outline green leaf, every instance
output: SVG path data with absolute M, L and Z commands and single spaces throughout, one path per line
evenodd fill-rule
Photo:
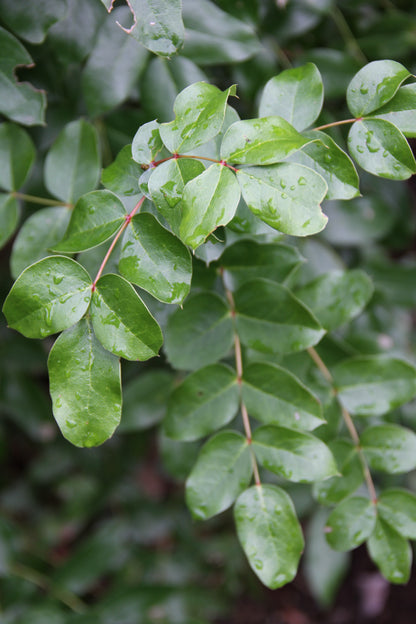
M 160 125 L 156 120 L 154 120 L 144 124 L 139 128 L 134 137 L 131 148 L 131 152 L 133 160 L 140 164 L 146 164 L 150 165 L 156 158 L 156 157 L 163 147 L 163 143 L 159 133 Z
M 190 370 L 198 369 L 208 364 L 216 362 L 227 354 L 231 348 L 234 339 L 233 328 L 230 311 L 224 300 L 214 293 L 207 292 L 194 295 L 185 302 L 184 306 L 169 317 L 165 335 L 165 347 L 168 359 L 174 368 Z
M 77 202 L 72 212 L 71 218 L 63 240 L 53 246 L 53 251 L 68 253 L 80 252 L 97 246 L 109 239 L 123 224 L 127 215 L 123 204 L 115 194 L 107 190 L 98 190 L 83 195 Z
M 240 433 L 233 431 L 224 431 L 215 435 L 204 445 L 192 470 L 186 482 L 186 498 L 187 504 L 195 518 L 204 520 L 220 513 L 230 507 L 238 496 L 248 487 L 252 474 L 252 459 L 247 441 Z
M 341 475 L 314 484 L 314 494 L 320 504 L 326 505 L 339 502 L 351 494 L 360 486 L 364 479 L 362 466 L 356 448 L 352 442 L 343 439 L 339 439 L 329 443 L 329 447 L 334 456 Z
M 183 17 L 186 30 L 186 43 L 182 53 L 192 59 L 195 63 L 203 65 L 213 65 L 227 63 L 241 62 L 255 55 L 260 49 L 260 45 L 253 29 L 249 24 L 235 18 L 207 0 L 183 0 Z
M 386 104 L 380 108 L 374 113 L 373 117 L 377 119 L 383 119 L 392 123 L 407 137 L 416 137 L 416 84 L 414 83 L 402 87 L 398 90 L 393 98 Z
M 8 123 L 0 124 L 0 187 L 8 191 L 17 191 L 22 187 L 28 176 L 35 160 L 36 152 L 33 142 L 25 130 L 14 124 Z
M 25 268 L 43 258 L 51 255 L 50 249 L 62 239 L 70 220 L 71 212 L 67 207 L 58 206 L 56 207 L 50 207 L 39 210 L 33 214 L 25 221 L 18 234 L 14 243 L 11 256 L 11 270 L 12 276 L 16 279 Z
M 149 180 L 149 190 L 152 198 L 158 210 L 167 221 L 172 228 L 175 234 L 179 234 L 180 223 L 182 218 L 183 209 L 182 198 L 185 185 L 191 180 L 195 178 L 205 171 L 204 165 L 198 160 L 182 158 L 184 159 L 172 159 L 159 165 L 152 173 Z
M 235 505 L 234 513 L 238 537 L 253 570 L 263 583 L 271 589 L 276 589 L 291 581 L 296 575 L 299 561 L 304 545 L 303 536 L 292 501 L 285 491 L 273 485 L 258 485 L 250 488 L 240 495 Z
M 134 196 L 139 194 L 138 180 L 142 173 L 142 168 L 132 159 L 131 145 L 126 145 L 118 154 L 114 162 L 103 170 L 101 176 L 101 181 L 104 186 L 119 196 Z
M 98 281 L 92 296 L 91 311 L 92 322 L 95 334 L 105 348 L 120 357 L 130 360 L 146 360 L 157 355 L 163 343 L 163 337 L 159 326 L 130 283 L 119 275 L 108 274 L 101 277 Z
M 220 225 L 226 225 L 234 217 L 240 198 L 240 189 L 234 173 L 227 167 L 221 164 L 213 164 L 204 172 L 186 184 L 183 194 L 182 207 L 183 214 L 180 226 L 180 236 L 183 241 L 194 249 L 204 242 L 208 235 Z
M 374 416 L 381 415 L 411 400 L 416 394 L 416 369 L 405 361 L 391 357 L 377 356 L 359 356 L 343 361 L 334 368 L 332 372 L 340 400 L 346 409 L 353 414 L 364 416 Z
M 318 343 L 325 332 L 310 311 L 284 286 L 265 279 L 257 279 L 246 283 L 235 293 L 236 319 L 237 329 L 242 343 L 254 349 L 267 353 L 289 353 L 303 350 Z
M 53 403 L 53 412 L 62 433 L 72 444 L 82 447 L 97 446 L 110 437 L 119 423 L 121 415 L 121 392 L 120 367 L 118 358 L 104 349 L 95 337 L 91 327 L 86 319 L 82 319 L 79 323 L 67 330 L 56 340 L 49 354 L 48 367 L 50 382 L 50 391 Z
M 335 475 L 338 471 L 333 456 L 326 444 L 311 434 L 273 425 L 264 425 L 254 431 L 252 447 L 261 465 L 272 472 L 294 482 L 308 483 L 322 480 Z
M 44 92 L 36 89 L 26 82 L 21 83 L 17 82 L 14 71 L 16 67 L 33 65 L 33 60 L 26 50 L 16 38 L 0 26 L 0 49 L 2 53 L 2 63 L 0 69 L 0 112 L 8 118 L 18 123 L 29 126 L 43 124 L 44 120 L 46 104 L 46 96 Z
M 270 165 L 283 160 L 312 141 L 301 135 L 282 117 L 271 116 L 257 119 L 251 119 L 236 122 L 230 126 L 224 136 L 221 147 L 221 158 L 230 162 L 238 164 L 261 165 Z
M 189 251 L 176 236 L 160 225 L 156 218 L 149 213 L 142 213 L 134 216 L 123 237 L 119 265 L 120 273 L 130 281 L 147 291 L 157 299 L 166 303 L 181 303 L 189 292 L 192 274 L 192 263 Z
M 335 142 L 332 138 L 323 132 L 317 131 L 311 131 L 303 134 L 309 138 L 314 140 L 290 157 L 290 161 L 299 163 L 311 168 L 317 173 L 322 176 L 328 185 L 328 189 L 326 199 L 342 199 L 347 200 L 359 196 L 359 180 L 357 172 L 351 159 Z
M 62 256 L 53 256 L 44 259 L 28 267 L 17 279 L 5 301 L 3 311 L 10 327 L 30 338 L 42 338 L 60 331 L 69 327 L 78 321 L 85 313 L 89 305 L 91 297 L 91 280 L 84 268 L 72 259 Z
M 111 110 L 126 100 L 136 83 L 147 61 L 148 53 L 131 38 L 126 36 L 118 26 L 130 14 L 127 7 L 117 7 L 113 12 L 114 20 L 109 19 L 105 20 L 99 30 L 94 46 L 82 71 L 82 88 L 89 116 L 98 116 Z
M 97 132 L 93 126 L 84 120 L 78 120 L 65 126 L 52 146 L 46 157 L 44 174 L 45 184 L 51 194 L 68 203 L 75 203 L 81 196 L 89 191 L 94 190 L 98 182 L 100 174 L 100 163 Z
M 124 386 L 123 391 L 123 407 L 122 418 L 119 430 L 121 432 L 128 432 L 141 431 L 149 428 L 160 422 L 164 418 L 166 411 L 168 398 L 174 388 L 175 378 L 171 371 L 164 369 L 155 369 L 141 372 Z
M 367 64 L 355 75 L 348 86 L 347 93 L 347 100 L 348 108 L 355 117 L 359 117 L 369 114 L 382 106 L 392 99 L 398 89 L 404 80 L 411 75 L 403 65 L 393 60 L 378 60 Z
M 53 0 L 53 2 L 45 1 L 36 4 L 30 3 L 26 4 L 23 11 L 22 6 L 18 3 L 9 2 L 8 0 L 0 0 L 0 12 L 2 17 L 2 21 L 17 35 L 21 38 L 33 44 L 39 44 L 43 42 L 50 27 L 64 17 L 67 7 L 66 0 Z
M 354 549 L 364 542 L 372 533 L 375 527 L 377 514 L 376 507 L 370 500 L 362 497 L 351 497 L 342 501 L 331 513 L 328 519 L 325 529 L 327 541 L 334 550 L 341 551 L 346 551 Z
M 19 208 L 17 200 L 12 194 L 0 193 L 0 249 L 12 235 L 16 229 L 19 221 Z
M 227 288 L 233 291 L 237 289 L 247 281 L 260 277 L 279 282 L 283 282 L 301 265 L 304 260 L 298 250 L 294 247 L 279 243 L 261 244 L 251 240 L 239 240 L 225 250 L 219 260 L 219 265 L 225 269 L 223 275 Z
M 161 138 L 168 150 L 173 153 L 179 152 L 184 153 L 206 143 L 217 135 L 221 130 L 224 120 L 228 96 L 237 94 L 235 85 L 222 92 L 217 87 L 203 82 L 198 82 L 187 87 L 176 97 L 174 105 L 175 119 L 171 122 L 162 124 L 159 129 Z
M 416 468 L 416 434 L 409 429 L 397 425 L 389 424 L 383 425 L 375 425 L 364 430 L 360 437 L 360 445 L 371 468 L 392 474 L 406 473 Z
M 320 205 L 327 192 L 327 185 L 323 178 L 311 169 L 294 163 L 283 163 L 268 167 L 249 167 L 239 170 L 237 177 L 245 201 L 253 213 L 274 228 L 284 233 L 296 236 L 307 236 L 321 231 L 327 223 L 327 217 L 321 211 Z
M 322 78 L 318 69 L 313 63 L 308 63 L 303 66 L 283 71 L 279 75 L 272 78 L 267 82 L 261 97 L 259 108 L 259 117 L 265 117 L 276 115 L 286 119 L 294 128 L 300 132 L 312 124 L 320 114 L 323 102 L 323 89 Z
M 230 422 L 235 416 L 239 407 L 239 391 L 236 374 L 231 368 L 221 364 L 211 364 L 189 375 L 173 392 L 168 403 L 167 415 L 164 421 L 164 431 L 171 438 L 187 441 L 195 440 L 213 432 Z
M 411 150 L 405 138 L 398 128 L 388 121 L 383 119 L 369 118 L 353 123 L 348 136 L 348 146 L 351 154 L 359 165 L 368 172 L 381 177 L 397 180 L 403 180 L 407 179 L 416 172 L 416 163 Z
M 378 518 L 374 532 L 370 537 L 367 544 L 370 557 L 378 567 L 383 576 L 390 582 L 396 584 L 403 584 L 407 583 L 410 577 L 412 558 L 412 550 L 408 541 L 401 536 L 381 518 Z
M 335 271 L 323 274 L 302 288 L 296 291 L 296 295 L 314 314 L 324 328 L 331 331 L 344 324 L 360 314 L 370 299 L 374 291 L 371 279 L 361 270 L 357 269 L 345 272 Z
M 242 391 L 242 397 L 250 415 L 266 424 L 279 425 L 294 429 L 311 430 L 323 424 L 322 409 L 319 401 L 298 378 L 285 369 L 268 362 L 251 363 L 244 368 Z
M 184 39 L 184 28 L 181 13 L 181 0 L 129 0 L 129 8 L 133 14 L 134 22 L 130 29 L 123 29 L 127 33 L 132 35 L 136 40 L 152 52 L 164 57 L 168 57 L 175 53 L 182 47 Z
M 378 510 L 381 518 L 403 537 L 410 539 L 416 539 L 416 497 L 414 493 L 403 489 L 387 489 L 382 492 L 378 499 Z

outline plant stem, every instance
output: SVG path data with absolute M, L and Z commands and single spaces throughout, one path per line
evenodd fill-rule
M 312 129 L 316 131 L 345 124 L 353 123 L 357 121 L 361 121 L 363 117 L 358 117 L 360 118 L 354 118 L 338 121 L 325 124 L 314 128 Z
M 21 199 L 28 202 L 50 206 L 64 206 L 69 208 L 73 206 L 70 204 L 56 200 L 45 198 L 29 195 L 15 191 L 10 194 L 17 199 Z
M 356 448 L 363 471 L 364 477 L 371 500 L 375 505 L 377 502 L 377 496 L 373 480 L 366 460 L 360 444 L 360 439 L 356 428 L 350 414 L 345 407 L 341 406 L 342 414 L 344 422 L 348 430 Z M 334 392 L 337 390 L 333 387 L 334 380 L 330 372 L 321 358 L 314 348 L 311 347 L 307 349 L 308 353 L 327 381 L 332 385 Z
M 338 29 L 346 44 L 348 51 L 361 63 L 366 64 L 368 61 L 361 49 L 342 12 L 334 5 L 330 13 Z
M 154 168 L 163 163 L 173 159 L 175 160 L 180 159 L 189 159 L 202 160 L 209 161 L 214 163 L 221 164 L 233 170 L 233 171 L 237 172 L 239 170 L 230 165 L 225 161 L 202 156 L 194 155 L 189 155 L 173 154 L 172 156 L 162 159 L 158 161 L 153 161 L 150 166 Z

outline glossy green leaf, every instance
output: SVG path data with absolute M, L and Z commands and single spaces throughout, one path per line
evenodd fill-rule
M 0 193 L 0 248 L 4 245 L 17 228 L 19 217 L 19 208 L 17 200 L 10 194 Z
M 319 401 L 298 378 L 285 369 L 269 362 L 260 362 L 250 364 L 244 368 L 242 391 L 242 397 L 250 416 L 254 417 L 266 424 L 279 425 L 293 429 L 312 430 L 324 422 L 321 405 Z
M 341 475 L 314 484 L 314 495 L 321 504 L 326 505 L 339 502 L 356 491 L 364 480 L 363 469 L 356 448 L 352 442 L 341 439 L 337 439 L 329 443 L 329 447 L 335 458 L 339 471 Z
M 184 39 L 184 28 L 181 13 L 181 4 L 180 0 L 129 0 L 129 7 L 133 14 L 134 22 L 130 29 L 123 29 L 152 52 L 164 57 L 168 57 L 174 54 L 182 47 Z
M 373 287 L 371 279 L 361 270 L 357 269 L 345 272 L 335 271 L 323 274 L 296 292 L 296 296 L 308 306 L 325 329 L 331 331 L 353 319 L 363 310 L 373 294 Z
M 17 191 L 23 185 L 27 178 L 33 165 L 36 156 L 35 147 L 31 139 L 25 130 L 14 124 L 8 123 L 4 123 L 0 125 L 0 188 L 9 191 Z
M 368 172 L 381 177 L 397 180 L 403 180 L 407 179 L 416 172 L 416 163 L 411 150 L 404 136 L 395 125 L 383 119 L 369 118 L 353 123 L 348 136 L 348 146 L 351 154 L 359 165 Z
M 119 28 L 118 24 L 123 23 L 129 15 L 128 7 L 117 7 L 113 12 L 112 19 L 105 20 L 100 28 L 92 50 L 82 73 L 82 88 L 89 115 L 94 116 L 101 115 L 111 110 L 126 100 L 137 81 L 145 65 L 148 56 L 147 52 L 130 37 L 126 37 L 125 33 Z
M 63 435 L 74 445 L 84 447 L 97 446 L 110 437 L 119 423 L 121 415 L 121 392 L 120 367 L 118 358 L 104 349 L 95 337 L 91 327 L 86 319 L 82 319 L 79 323 L 67 330 L 56 340 L 49 354 L 48 367 L 54 415 Z
M 174 106 L 175 118 L 172 122 L 162 124 L 159 128 L 161 139 L 170 152 L 184 153 L 206 143 L 220 132 L 224 120 L 228 97 L 236 93 L 235 85 L 222 92 L 217 87 L 203 82 L 199 82 L 189 86 L 180 93 L 175 100 Z
M 416 495 L 408 490 L 398 489 L 386 489 L 379 495 L 377 507 L 381 518 L 403 537 L 410 539 L 416 539 Z
M 69 224 L 64 237 L 58 244 L 53 247 L 53 251 L 68 253 L 80 252 L 97 246 L 109 239 L 118 230 L 125 220 L 126 216 L 125 208 L 119 198 L 113 193 L 107 190 L 98 190 L 83 195 L 77 202 L 73 210 Z
M 189 375 L 173 392 L 168 403 L 167 415 L 164 421 L 164 431 L 171 438 L 187 441 L 195 440 L 213 432 L 230 422 L 235 416 L 239 407 L 239 390 L 235 371 L 222 364 L 212 364 Z
M 273 485 L 260 485 L 251 487 L 240 495 L 235 505 L 234 513 L 238 537 L 250 564 L 254 572 L 267 587 L 275 589 L 291 581 L 296 575 L 299 561 L 304 545 L 303 536 L 292 501 L 285 491 Z
M 50 248 L 59 242 L 64 235 L 70 219 L 71 212 L 67 207 L 58 206 L 40 209 L 29 217 L 24 223 L 19 232 L 14 243 L 11 256 L 11 270 L 12 276 L 16 279 L 24 269 L 33 263 L 47 256 L 51 255 Z
M 0 12 L 2 17 L 2 21 L 19 37 L 31 43 L 38 44 L 43 42 L 50 27 L 64 17 L 67 6 L 66 0 L 53 0 L 53 2 L 45 1 L 37 3 L 27 3 L 22 11 L 22 6 L 18 3 L 10 2 L 7 0 L 0 0 Z
M 291 481 L 305 483 L 319 481 L 335 475 L 338 471 L 333 457 L 327 445 L 311 434 L 273 425 L 264 425 L 254 431 L 252 446 L 258 460 L 263 467 Z
M 92 322 L 95 334 L 105 348 L 118 356 L 131 360 L 146 360 L 157 355 L 163 342 L 163 337 L 159 326 L 131 284 L 119 275 L 108 274 L 101 277 L 97 283 L 92 296 L 91 311 Z
M 166 413 L 168 399 L 174 387 L 175 379 L 174 374 L 166 369 L 158 368 L 141 372 L 123 386 L 123 407 L 122 418 L 119 429 L 120 432 L 131 432 L 144 430 L 149 428 L 160 422 L 164 417 Z
M 378 60 L 367 64 L 355 75 L 348 86 L 347 93 L 347 103 L 350 110 L 355 117 L 360 117 L 371 113 L 391 100 L 402 83 L 406 78 L 410 76 L 410 72 L 401 64 L 392 60 Z
M 183 194 L 182 207 L 183 214 L 180 226 L 180 236 L 183 241 L 194 249 L 204 242 L 208 235 L 220 225 L 226 225 L 234 217 L 240 198 L 240 189 L 234 173 L 227 167 L 220 164 L 213 164 L 204 172 L 186 184 Z
M 235 293 L 236 319 L 237 329 L 242 343 L 259 351 L 270 353 L 289 353 L 303 350 L 316 344 L 325 333 L 314 316 L 286 287 L 264 279 L 259 279 L 248 282 Z
M 407 583 L 410 577 L 412 558 L 412 550 L 410 545 L 407 540 L 400 535 L 388 524 L 384 522 L 382 518 L 378 518 L 374 532 L 370 537 L 367 544 L 370 557 L 378 567 L 383 576 L 390 582 L 396 584 L 403 584 Z
M 119 265 L 120 273 L 130 281 L 147 291 L 157 299 L 166 303 L 181 303 L 189 292 L 192 274 L 192 264 L 189 251 L 176 236 L 160 225 L 156 218 L 149 213 L 142 213 L 134 216 L 123 237 Z
M 198 519 L 207 519 L 223 511 L 232 505 L 235 500 L 249 485 L 252 475 L 252 460 L 247 440 L 241 434 L 234 431 L 224 431 L 215 435 L 204 445 L 192 470 L 186 482 L 186 501 L 194 517 Z
M 91 297 L 91 280 L 84 268 L 72 259 L 62 256 L 53 256 L 44 259 L 28 267 L 17 279 L 5 301 L 3 311 L 9 326 L 30 338 L 41 338 L 58 332 L 69 327 L 78 321 L 85 313 L 89 305 Z
M 283 117 L 271 116 L 257 119 L 239 121 L 231 125 L 225 134 L 221 147 L 221 158 L 232 163 L 256 165 L 270 165 L 283 160 L 312 141 L 301 135 Z
M 406 473 L 416 468 L 416 434 L 409 429 L 393 424 L 387 424 L 383 425 L 375 425 L 364 430 L 360 437 L 360 445 L 371 468 L 392 474 Z
M 283 71 L 279 75 L 272 78 L 267 82 L 261 97 L 259 108 L 259 117 L 265 117 L 276 115 L 286 119 L 296 130 L 301 131 L 310 126 L 319 116 L 323 102 L 323 87 L 321 75 L 317 67 L 312 63 L 308 63 L 299 67 Z
M 131 145 L 126 145 L 118 154 L 114 162 L 103 170 L 101 176 L 101 181 L 104 186 L 111 191 L 120 196 L 134 196 L 139 194 L 138 180 L 143 172 L 139 165 L 132 159 Z
M 84 120 L 79 120 L 66 125 L 52 146 L 46 157 L 44 174 L 45 184 L 51 194 L 66 202 L 74 203 L 84 194 L 95 189 L 99 179 L 100 171 L 100 163 L 97 132 L 93 126 Z
M 290 157 L 290 161 L 299 163 L 311 168 L 317 173 L 322 176 L 328 185 L 328 189 L 326 199 L 342 199 L 347 200 L 359 196 L 359 180 L 357 172 L 351 159 L 337 144 L 330 136 L 320 131 L 311 131 L 303 134 L 307 137 L 314 140 Z
M 158 210 L 167 221 L 175 233 L 179 234 L 180 223 L 182 218 L 183 209 L 182 198 L 185 185 L 191 180 L 203 173 L 205 169 L 202 163 L 198 160 L 182 158 L 184 159 L 172 159 L 158 166 L 152 173 L 149 180 L 149 190 L 152 198 Z
M 43 124 L 44 120 L 46 104 L 46 97 L 44 92 L 36 89 L 26 82 L 17 82 L 14 71 L 16 67 L 33 65 L 33 60 L 27 51 L 15 37 L 0 26 L 0 49 L 2 53 L 2 61 L 0 69 L 0 112 L 8 118 L 18 123 L 29 126 Z
M 375 111 L 373 117 L 379 119 L 383 119 L 392 123 L 407 137 L 416 137 L 416 83 L 403 86 L 398 90 L 393 98 L 385 105 Z
M 349 412 L 363 416 L 374 416 L 383 414 L 411 400 L 416 394 L 416 369 L 405 361 L 391 357 L 377 356 L 360 356 L 348 359 L 337 365 L 332 372 L 341 402 Z
M 328 519 L 325 529 L 327 541 L 334 550 L 343 551 L 351 550 L 357 547 L 365 541 L 372 533 L 375 527 L 377 514 L 375 505 L 368 499 L 361 497 L 351 497 L 342 501 L 331 513 Z
M 160 125 L 156 120 L 154 120 L 144 124 L 139 128 L 134 137 L 131 148 L 131 152 L 133 160 L 140 164 L 151 164 L 156 158 L 158 154 L 163 148 L 163 143 L 159 133 Z
M 269 167 L 248 167 L 239 171 L 237 177 L 245 201 L 254 214 L 274 228 L 284 233 L 296 236 L 305 236 L 317 233 L 323 229 L 327 222 L 327 217 L 322 213 L 320 204 L 327 193 L 327 185 L 323 178 L 311 169 L 294 163 L 282 163 Z

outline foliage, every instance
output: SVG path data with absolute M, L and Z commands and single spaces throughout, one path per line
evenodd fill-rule
M 3 313 L 9 327 L 27 338 L 45 338 L 53 414 L 63 436 L 76 447 L 94 447 L 115 436 L 99 450 L 78 451 L 54 435 L 42 384 L 45 363 L 44 350 L 2 326 L 4 362 L 0 372 L 0 402 L 9 419 L 3 428 L 4 456 L 7 460 L 6 433 L 43 442 L 31 470 L 34 487 L 51 488 L 69 515 L 68 526 L 52 520 L 40 530 L 44 509 L 39 505 L 35 533 L 59 562 L 50 579 L 35 538 L 26 546 L 18 515 L 30 511 L 29 495 L 4 495 L 2 574 L 10 572 L 51 591 L 51 603 L 41 603 L 24 582 L 16 587 L 4 607 L 6 622 L 23 622 L 19 602 L 37 619 L 60 622 L 207 622 L 223 609 L 221 591 L 210 606 L 205 587 L 195 594 L 194 575 L 217 540 L 228 592 L 238 591 L 243 560 L 228 537 L 231 514 L 218 515 L 233 506 L 236 532 L 251 569 L 270 589 L 280 587 L 295 578 L 304 546 L 298 492 L 312 516 L 305 571 L 319 600 L 330 604 L 349 552 L 366 541 L 370 557 L 390 583 L 405 583 L 410 575 L 415 500 L 408 474 L 416 468 L 416 437 L 411 402 L 416 396 L 416 379 L 409 308 L 414 304 L 412 262 L 393 262 L 391 248 L 405 256 L 414 230 L 405 182 L 416 172 L 416 163 L 408 139 L 416 136 L 416 95 L 410 46 L 404 41 L 396 60 L 380 59 L 383 30 L 393 17 L 409 33 L 416 16 L 393 8 L 374 10 L 372 22 L 347 24 L 345 3 L 289 1 L 285 7 L 270 1 L 247 3 L 241 13 L 238 2 L 139 0 L 113 8 L 110 1 L 48 0 L 36 15 L 4 1 L 2 40 L 0 155 L 0 241 L 9 250 L 13 286 L 5 279 Z M 199 544 L 181 505 L 159 505 L 158 456 L 173 480 L 186 479 L 184 497 L 194 519 L 212 522 L 212 541 Z M 154 557 L 145 547 L 178 532 L 180 566 Z M 149 460 L 157 494 L 146 484 L 142 496 L 131 492 L 136 457 L 141 457 L 144 481 Z M 340 552 L 328 556 L 328 569 L 315 579 L 311 561 L 320 554 L 314 544 Z M 76 546 L 61 565 L 56 550 L 64 528 Z M 114 505 L 128 508 L 139 525 L 122 516 L 107 517 L 104 510 Z M 299 56 L 294 43 L 305 33 L 314 46 Z M 332 507 L 325 519 L 310 506 L 309 491 L 320 505 Z M 33 62 L 36 68 L 24 71 L 25 82 L 16 81 L 15 67 Z M 80 596 L 95 602 L 87 615 L 68 615 L 61 602 L 78 614 L 87 609 Z M 158 425 L 158 454 L 146 455 Z M 345 50 L 335 46 L 335 27 L 345 36 Z M 83 532 L 94 517 L 97 532 L 84 538 Z M 325 25 L 334 48 L 323 50 Z M 77 461 L 86 466 L 86 481 L 77 476 Z M 124 398 L 122 402 L 120 358 L 133 362 L 123 364 Z M 112 579 L 109 595 L 104 591 L 106 576 Z M 149 572 L 138 560 L 149 559 Z

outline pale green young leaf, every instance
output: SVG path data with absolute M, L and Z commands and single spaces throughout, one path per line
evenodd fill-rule
M 347 100 L 348 108 L 355 117 L 360 117 L 371 113 L 391 100 L 404 80 L 410 76 L 410 72 L 401 64 L 392 60 L 378 60 L 367 64 L 355 75 L 349 84 L 347 90 Z
M 129 197 L 134 196 L 139 194 L 138 180 L 143 172 L 139 165 L 132 159 L 131 145 L 126 145 L 118 153 L 114 162 L 103 170 L 101 176 L 101 181 L 104 187 L 115 193 L 116 195 Z
M 109 239 L 122 225 L 126 217 L 126 211 L 120 199 L 113 192 L 106 190 L 98 190 L 83 195 L 77 202 L 72 212 L 69 224 L 63 239 L 57 244 L 53 246 L 52 251 L 67 253 L 81 252 L 99 245 Z
M 214 432 L 230 422 L 235 416 L 239 407 L 239 391 L 236 374 L 233 370 L 222 364 L 212 364 L 189 375 L 173 392 L 169 400 L 167 413 L 164 423 L 164 432 L 171 438 L 186 441 L 192 441 Z
M 17 227 L 19 219 L 19 207 L 18 202 L 12 194 L 0 193 L 0 249 L 13 234 Z
M 34 162 L 36 154 L 35 147 L 32 140 L 25 130 L 14 124 L 10 123 L 4 123 L 0 125 L 0 188 L 9 191 L 16 191 L 20 189 L 28 177 Z
M 146 360 L 157 355 L 163 342 L 163 337 L 160 327 L 136 292 L 132 285 L 121 276 L 113 274 L 106 274 L 99 279 L 93 292 L 91 306 L 91 318 L 95 334 L 105 348 L 120 357 L 130 360 Z
M 239 433 L 235 431 L 224 431 L 215 435 L 204 445 L 192 470 L 186 482 L 186 500 L 189 508 L 195 518 L 204 520 L 220 513 L 229 507 L 235 500 L 249 485 L 252 475 L 252 460 L 247 440 Z
M 322 213 L 320 205 L 326 195 L 328 187 L 324 179 L 310 168 L 294 163 L 283 163 L 268 167 L 249 167 L 239 170 L 237 179 L 241 187 L 243 197 L 252 212 L 272 227 L 282 232 L 295 236 L 305 236 L 317 233 L 323 229 L 327 222 L 327 217 Z
M 415 494 L 407 490 L 395 488 L 383 490 L 378 498 L 378 510 L 381 518 L 403 537 L 414 540 L 416 537 L 416 498 Z
M 416 434 L 411 430 L 401 426 L 393 424 L 385 424 L 383 425 L 375 425 L 364 430 L 360 437 L 360 445 L 371 468 L 392 474 L 406 473 L 416 468 Z
M 145 164 L 150 165 L 156 158 L 158 154 L 163 148 L 163 143 L 159 133 L 160 125 L 156 120 L 154 120 L 142 125 L 135 134 L 131 147 L 131 153 L 133 160 L 139 164 Z
M 165 334 L 165 347 L 168 359 L 173 367 L 180 369 L 193 370 L 218 361 L 228 353 L 234 341 L 233 328 L 230 311 L 224 300 L 214 293 L 207 292 L 197 294 L 189 298 L 183 305 L 183 309 L 179 309 L 169 317 Z
M 416 162 L 406 139 L 398 128 L 392 123 L 383 119 L 368 118 L 353 123 L 348 136 L 348 145 L 350 153 L 359 165 L 368 172 L 381 177 L 396 180 L 406 180 L 416 172 Z
M 254 349 L 267 353 L 289 353 L 303 350 L 318 343 L 325 332 L 311 312 L 284 286 L 265 279 L 257 279 L 246 283 L 235 293 L 236 319 L 236 325 L 242 343 Z
M 331 452 L 326 444 L 311 434 L 273 425 L 264 425 L 254 431 L 252 447 L 258 460 L 263 467 L 293 482 L 307 483 L 322 480 L 337 474 L 337 467 Z
M 323 102 L 323 87 L 322 78 L 316 64 L 308 63 L 299 67 L 285 70 L 267 82 L 261 97 L 259 108 L 259 117 L 265 117 L 276 115 L 285 119 L 299 132 L 310 126 L 319 116 Z
M 321 404 L 314 394 L 296 377 L 287 370 L 269 362 L 259 362 L 250 364 L 244 368 L 242 391 L 242 397 L 250 416 L 254 417 L 263 423 L 303 430 L 312 430 L 324 423 Z
M 177 237 L 160 225 L 156 218 L 149 213 L 142 213 L 134 216 L 123 237 L 119 263 L 119 269 L 121 274 L 130 281 L 147 291 L 157 299 L 166 303 L 181 303 L 189 292 L 192 274 L 192 263 L 189 251 Z
M 359 356 L 348 359 L 335 366 L 332 372 L 340 401 L 350 413 L 364 416 L 374 416 L 381 415 L 409 401 L 416 396 L 416 369 L 406 361 L 381 355 L 373 356 Z
M 84 120 L 79 120 L 72 122 L 65 126 L 53 144 L 46 157 L 45 161 L 44 178 L 46 187 L 52 195 L 68 203 L 74 203 L 84 194 L 95 189 L 100 177 L 100 162 L 97 132 L 93 126 Z
M 340 439 L 336 439 L 329 443 L 329 447 L 336 461 L 340 475 L 314 484 L 314 495 L 321 504 L 326 505 L 333 503 L 338 503 L 345 498 L 355 492 L 364 480 L 362 465 L 356 449 L 353 443 L 348 440 Z
M 248 559 L 250 565 L 255 573 L 266 586 L 272 589 L 280 587 L 293 580 L 297 572 L 300 557 L 305 543 L 292 501 L 285 491 L 273 485 L 258 485 L 250 488 L 240 495 L 234 507 L 234 514 L 238 538 Z
M 227 167 L 220 164 L 214 164 L 201 174 L 186 184 L 183 192 L 182 207 L 182 219 L 180 225 L 180 236 L 183 241 L 194 249 L 204 242 L 210 233 L 219 226 L 228 224 L 235 214 L 240 198 L 240 189 L 234 173 Z
M 56 340 L 49 354 L 48 367 L 54 416 L 63 434 L 72 444 L 82 447 L 88 447 L 100 445 L 111 436 L 120 421 L 121 413 L 121 390 L 120 367 L 118 358 L 104 349 L 96 338 L 89 323 L 85 318 L 66 331 Z
M 42 338 L 66 329 L 78 321 L 85 313 L 89 305 L 91 297 L 91 279 L 83 267 L 72 259 L 62 256 L 51 256 L 43 259 L 25 269 L 14 284 L 5 301 L 3 311 L 9 326 L 30 338 Z
M 334 550 L 343 551 L 348 551 L 357 547 L 370 537 L 373 531 L 376 523 L 377 513 L 376 506 L 368 499 L 361 497 L 351 497 L 342 501 L 329 515 L 325 529 L 326 537 L 329 544 Z
M 407 583 L 410 577 L 412 558 L 412 550 L 408 541 L 398 533 L 388 524 L 382 518 L 378 518 L 373 534 L 370 537 L 367 544 L 369 554 L 371 558 L 378 567 L 382 575 L 390 582 L 396 584 L 403 584 Z
M 372 117 L 378 119 L 383 119 L 392 123 L 407 137 L 412 138 L 416 137 L 416 83 L 412 83 L 401 87 L 396 93 L 394 97 L 386 104 L 374 112 Z
M 175 376 L 171 371 L 165 368 L 156 368 L 141 372 L 123 386 L 123 406 L 122 419 L 120 424 L 119 431 L 128 433 L 145 430 L 153 426 L 162 421 L 166 413 L 168 399 L 175 385 Z

